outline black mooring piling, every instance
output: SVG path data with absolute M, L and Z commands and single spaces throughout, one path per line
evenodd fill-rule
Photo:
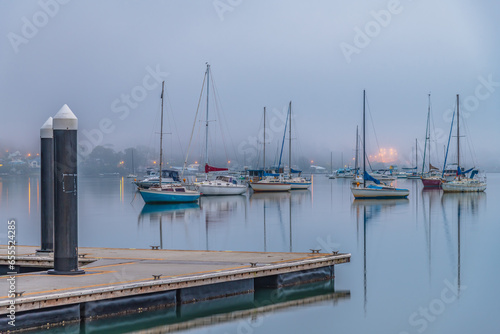
M 40 130 L 40 140 L 41 176 L 41 206 L 40 210 L 41 214 L 41 249 L 37 250 L 37 252 L 44 253 L 49 253 L 54 251 L 54 155 L 53 151 L 54 147 L 53 140 L 53 121 L 52 117 L 50 117 L 43 125 Z
M 50 274 L 67 275 L 84 274 L 84 271 L 78 269 L 78 214 L 77 171 L 77 136 L 78 120 L 68 106 L 65 104 L 53 118 L 54 162 L 54 269 L 49 271 Z

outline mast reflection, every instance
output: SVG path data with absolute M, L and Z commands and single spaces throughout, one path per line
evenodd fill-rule
M 398 205 L 408 205 L 410 200 L 406 199 L 375 199 L 353 200 L 351 208 L 355 210 L 356 214 L 357 229 L 358 233 L 357 239 L 359 240 L 359 223 L 361 212 L 362 210 L 363 228 L 363 294 L 364 300 L 363 307 L 366 318 L 367 306 L 367 229 L 369 221 L 375 218 L 385 211 L 389 210 Z

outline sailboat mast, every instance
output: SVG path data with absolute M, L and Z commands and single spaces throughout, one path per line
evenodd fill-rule
M 359 154 L 358 149 L 359 151 L 359 147 L 358 136 L 359 138 L 358 129 L 358 125 L 356 128 L 356 140 L 355 157 L 355 175 L 358 175 L 358 158 Z
M 266 162 L 265 164 L 266 154 L 265 146 L 266 138 L 266 107 L 264 107 L 264 127 L 263 150 L 263 166 L 264 172 L 265 174 L 265 170 Z
M 207 93 L 206 112 L 206 121 L 205 148 L 205 166 L 209 165 L 208 164 L 208 127 L 209 119 L 208 121 L 209 103 L 209 81 L 210 65 L 206 62 L 207 67 L 206 71 L 207 85 Z
M 425 167 L 425 161 L 427 149 L 427 144 L 429 140 L 430 134 L 429 135 L 430 129 L 430 94 L 428 94 L 428 100 L 429 98 L 428 107 L 428 112 L 426 128 L 426 132 L 424 146 L 424 152 L 423 157 L 422 170 L 421 174 L 422 176 L 424 175 Z M 430 142 L 429 144 L 429 155 L 430 153 Z M 430 163 L 430 156 L 429 158 L 429 165 Z
M 366 147 L 366 143 L 365 124 L 365 99 L 366 101 L 365 94 L 365 89 L 363 92 L 363 187 L 366 187 L 366 179 L 364 176 L 364 175 L 366 171 L 366 152 L 365 154 Z
M 427 126 L 429 130 L 427 141 L 428 145 L 428 153 L 429 169 L 429 173 L 430 171 L 431 162 L 430 149 L 431 144 L 430 141 L 430 96 L 431 96 L 429 92 L 428 97 L 428 118 L 427 122 L 428 122 Z
M 415 142 L 416 143 L 415 150 L 415 156 L 416 160 L 415 165 L 417 168 L 418 164 L 418 142 L 416 137 Z
M 331 168 L 330 172 L 332 172 L 329 174 L 333 175 L 333 152 L 331 152 Z
M 164 91 L 164 80 L 162 83 L 161 106 L 161 116 L 160 135 L 160 158 L 159 167 L 160 165 L 159 174 L 159 183 L 161 189 L 162 183 L 162 165 L 163 155 L 162 148 L 163 128 L 163 111 Z
M 291 139 L 291 131 L 292 127 L 291 118 L 291 111 L 292 113 L 291 106 L 291 102 L 290 100 L 289 107 L 289 142 L 289 173 L 291 174 Z
M 456 95 L 457 101 L 457 143 L 457 167 L 459 171 L 461 171 L 460 162 L 460 142 L 459 123 L 459 94 Z M 458 177 L 459 181 L 461 176 L 461 175 L 459 172 Z

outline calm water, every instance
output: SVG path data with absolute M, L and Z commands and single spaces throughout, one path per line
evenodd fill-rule
M 336 266 L 336 280 L 309 287 L 273 292 L 282 295 L 279 300 L 300 300 L 274 309 L 264 309 L 251 315 L 241 311 L 262 304 L 255 301 L 273 301 L 273 296 L 241 296 L 226 300 L 210 302 L 210 309 L 217 309 L 217 314 L 210 317 L 205 304 L 190 306 L 180 315 L 164 310 L 93 322 L 82 327 L 81 332 L 104 333 L 149 330 L 153 332 L 175 331 L 171 324 L 182 322 L 189 328 L 184 333 L 314 333 L 327 332 L 354 333 L 451 333 L 496 332 L 500 290 L 497 283 L 500 271 L 496 252 L 499 248 L 500 174 L 489 174 L 487 193 L 463 194 L 444 194 L 439 190 L 423 191 L 419 180 L 397 180 L 398 187 L 408 187 L 411 191 L 408 200 L 376 200 L 354 201 L 349 188 L 349 180 L 338 179 L 332 180 L 317 174 L 311 190 L 277 194 L 256 194 L 244 196 L 201 198 L 200 203 L 171 206 L 146 206 L 129 180 L 120 178 L 99 178 L 81 179 L 79 189 L 79 246 L 143 248 L 158 244 L 165 249 L 308 252 L 312 248 L 320 248 L 324 251 L 338 250 L 352 253 L 351 263 Z M 35 177 L 0 178 L 0 219 L 16 218 L 17 222 L 18 244 L 39 245 L 39 222 L 40 216 L 39 179 Z M 80 332 L 80 328 L 68 327 L 51 332 Z M 0 243 L 6 244 L 6 233 L 1 232 Z M 201 316 L 206 317 L 202 324 L 193 319 Z

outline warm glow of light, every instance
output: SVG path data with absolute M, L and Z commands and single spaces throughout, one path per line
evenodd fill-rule
M 30 157 L 31 155 L 31 153 L 28 153 L 27 156 Z
M 311 160 L 311 164 L 315 163 L 313 162 L 315 161 Z
M 29 216 L 31 212 L 31 187 L 30 178 L 28 178 L 28 212 Z
M 228 160 L 228 164 L 232 161 Z
M 198 164 L 197 160 L 196 162 L 195 160 L 195 164 Z
M 153 164 L 156 164 L 158 162 L 154 161 L 153 160 Z
M 396 149 L 392 148 L 380 148 L 378 154 L 369 156 L 374 162 L 389 163 L 394 162 L 397 160 L 398 154 Z

